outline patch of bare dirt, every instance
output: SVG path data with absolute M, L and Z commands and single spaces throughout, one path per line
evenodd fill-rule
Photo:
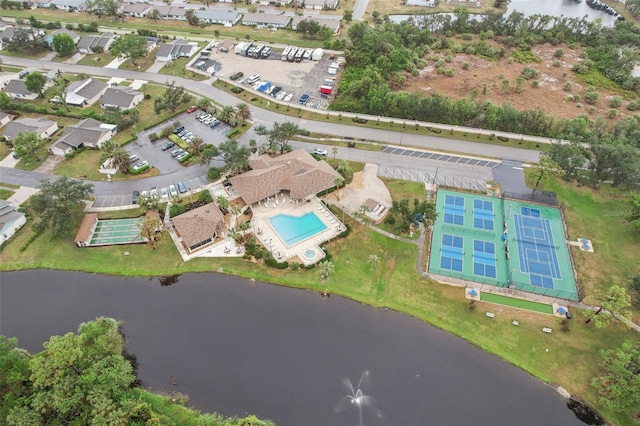
M 541 63 L 522 64 L 509 61 L 508 56 L 498 61 L 490 61 L 477 56 L 464 54 L 451 54 L 453 60 L 445 66 L 454 69 L 454 74 L 451 78 L 436 73 L 435 61 L 429 60 L 426 67 L 422 69 L 417 77 L 408 76 L 407 84 L 402 90 L 412 93 L 417 92 L 426 95 L 437 93 L 455 100 L 472 97 L 472 92 L 476 94 L 476 99 L 483 101 L 487 100 L 497 105 L 507 102 L 519 110 L 534 110 L 541 109 L 557 118 L 570 119 L 587 112 L 591 117 L 606 116 L 610 110 L 609 101 L 616 93 L 603 89 L 598 89 L 600 96 L 596 104 L 590 105 L 583 101 L 586 88 L 577 81 L 571 67 L 577 62 L 582 61 L 580 49 L 571 49 L 566 45 L 556 45 L 546 44 L 537 46 L 532 49 L 533 53 L 542 59 Z M 536 78 L 527 80 L 519 93 L 516 91 L 517 80 L 525 66 L 533 67 L 540 72 Z M 569 95 L 580 95 L 580 101 L 576 102 L 564 99 Z M 618 108 L 617 120 L 625 117 L 624 108 Z M 559 58 L 554 57 L 554 52 L 560 48 L 565 54 Z M 566 91 L 562 88 L 569 81 L 572 85 L 571 91 Z M 509 88 L 505 90 L 502 82 L 503 78 L 509 80 Z M 538 80 L 538 88 L 531 87 L 534 80 Z M 447 53 L 441 52 L 438 57 L 444 59 Z M 462 67 L 465 63 L 469 65 L 466 70 Z M 555 61 L 559 61 L 560 66 L 553 65 Z M 596 109 L 590 111 L 591 105 Z

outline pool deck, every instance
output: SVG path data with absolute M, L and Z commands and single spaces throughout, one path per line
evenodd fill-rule
M 253 231 L 259 242 L 273 254 L 274 258 L 281 262 L 292 260 L 306 265 L 318 262 L 324 255 L 321 244 L 335 237 L 346 228 L 317 197 L 297 201 L 289 199 L 287 194 L 283 193 L 270 201 L 257 203 L 251 206 L 254 216 L 251 223 Z M 310 212 L 314 212 L 326 227 L 326 229 L 306 239 L 292 245 L 287 246 L 269 222 L 270 218 L 280 214 L 295 216 L 301 216 Z M 313 250 L 317 254 L 312 258 L 305 258 L 304 253 L 309 250 Z

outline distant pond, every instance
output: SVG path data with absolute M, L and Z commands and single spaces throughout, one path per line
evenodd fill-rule
M 249 413 L 274 420 L 278 426 L 359 426 L 361 408 L 363 425 L 415 426 L 422 425 L 582 425 L 567 405 L 568 401 L 549 386 L 513 366 L 452 335 L 410 317 L 395 312 L 373 308 L 335 296 L 323 298 L 315 292 L 286 288 L 213 273 L 144 279 L 116 277 L 82 273 L 37 270 L 3 273 L 0 280 L 0 333 L 18 338 L 22 347 L 37 353 L 49 336 L 77 330 L 78 324 L 103 315 L 123 321 L 128 351 L 137 357 L 141 382 L 150 390 L 189 393 L 191 405 L 203 411 L 217 411 L 229 416 Z

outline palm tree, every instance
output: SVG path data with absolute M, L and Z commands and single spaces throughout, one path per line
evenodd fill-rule
M 202 97 L 204 98 L 199 98 L 197 102 L 197 106 L 202 110 L 204 111 L 208 111 L 211 107 L 212 105 L 212 101 L 208 98 Z
M 126 151 L 119 145 L 111 141 L 106 141 L 102 146 L 103 151 L 99 158 L 100 164 L 102 164 L 110 158 L 113 167 L 118 169 L 124 173 L 128 173 L 128 168 L 131 162 L 130 158 L 130 154 Z
M 343 181 L 343 179 L 341 178 L 338 178 L 334 179 L 334 185 L 336 186 L 337 194 L 336 193 L 337 200 L 340 200 L 340 187 Z
M 335 266 L 334 266 L 333 262 L 325 260 L 325 261 L 320 262 L 318 265 L 320 271 L 320 275 L 321 281 L 324 284 L 328 278 L 335 270 Z
M 200 137 L 196 137 L 191 141 L 190 146 L 190 150 L 192 154 L 192 155 L 197 156 L 201 153 L 205 145 L 204 140 Z
M 230 124 L 235 115 L 235 111 L 233 107 L 233 106 L 228 105 L 224 107 L 223 108 L 219 115 L 219 120 L 224 122 Z
M 241 102 L 236 105 L 236 107 L 235 116 L 245 122 L 251 119 L 251 111 L 247 103 Z
M 336 156 L 338 152 L 338 149 L 335 145 L 332 149 L 332 153 L 334 158 L 334 164 L 336 160 Z
M 372 271 L 378 267 L 381 261 L 379 257 L 375 254 L 371 254 L 368 258 L 368 262 L 370 266 L 370 271 Z
M 233 223 L 236 223 L 236 227 L 237 225 L 236 220 L 237 222 L 237 216 L 241 213 L 242 209 L 239 206 L 235 205 L 231 205 L 229 209 L 233 217 Z
M 346 177 L 347 176 L 348 168 L 349 165 L 347 160 L 341 160 L 336 167 L 336 171 L 341 175 L 344 177 Z
M 215 201 L 220 210 L 224 212 L 229 208 L 229 201 L 225 196 L 221 195 L 220 195 L 216 197 Z

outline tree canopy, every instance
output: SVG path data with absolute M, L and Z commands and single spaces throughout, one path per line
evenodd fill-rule
M 39 72 L 32 72 L 28 74 L 25 80 L 25 85 L 27 89 L 34 93 L 38 93 L 41 98 L 45 95 L 43 91 L 47 81 L 47 77 Z
M 13 141 L 13 146 L 15 151 L 25 162 L 29 162 L 33 161 L 38 162 L 40 161 L 40 150 L 46 146 L 47 141 L 39 136 L 34 132 L 26 132 L 24 133 L 19 133 Z
M 306 133 L 306 131 L 294 123 L 292 122 L 286 121 L 282 123 L 275 122 L 271 130 L 269 130 L 263 125 L 256 126 L 254 130 L 257 135 L 264 136 L 267 138 L 268 148 L 269 151 L 277 151 L 282 154 L 291 150 L 290 141 L 293 136 Z
M 147 54 L 146 42 L 146 38 L 135 33 L 131 33 L 117 38 L 112 44 L 110 48 L 110 51 L 113 55 L 130 59 L 135 66 L 136 61 Z
M 593 322 L 599 328 L 607 324 L 618 315 L 627 315 L 631 305 L 631 298 L 627 293 L 624 287 L 621 287 L 617 285 L 612 285 L 607 291 L 596 293 L 595 296 L 596 302 L 600 307 L 596 310 L 587 312 L 587 323 Z
M 99 16 L 109 16 L 118 17 L 123 4 L 125 0 L 86 0 L 84 4 L 85 10 L 89 11 Z
M 630 412 L 634 415 L 640 415 L 640 341 L 633 342 L 625 342 L 620 348 L 600 351 L 603 358 L 602 372 L 599 376 L 593 379 L 592 384 L 596 386 L 601 396 L 600 402 L 608 408 L 617 412 Z
M 60 56 L 68 56 L 75 52 L 76 48 L 75 43 L 72 37 L 68 34 L 64 33 L 60 33 L 53 36 L 52 43 L 54 51 Z
M 162 96 L 154 100 L 154 109 L 157 115 L 166 109 L 167 109 L 173 112 L 182 104 L 190 103 L 192 96 L 188 93 L 187 93 L 184 87 L 175 85 L 175 82 L 165 84 L 167 87 Z
M 66 177 L 61 177 L 53 182 L 48 179 L 43 180 L 38 187 L 40 191 L 31 197 L 31 205 L 34 211 L 40 215 L 40 219 L 34 226 L 35 230 L 41 232 L 47 229 L 51 229 L 52 237 L 57 237 L 69 232 L 75 228 L 77 219 L 82 215 L 79 207 L 83 205 L 83 200 L 87 198 L 93 191 L 93 185 L 84 183 L 80 181 Z

